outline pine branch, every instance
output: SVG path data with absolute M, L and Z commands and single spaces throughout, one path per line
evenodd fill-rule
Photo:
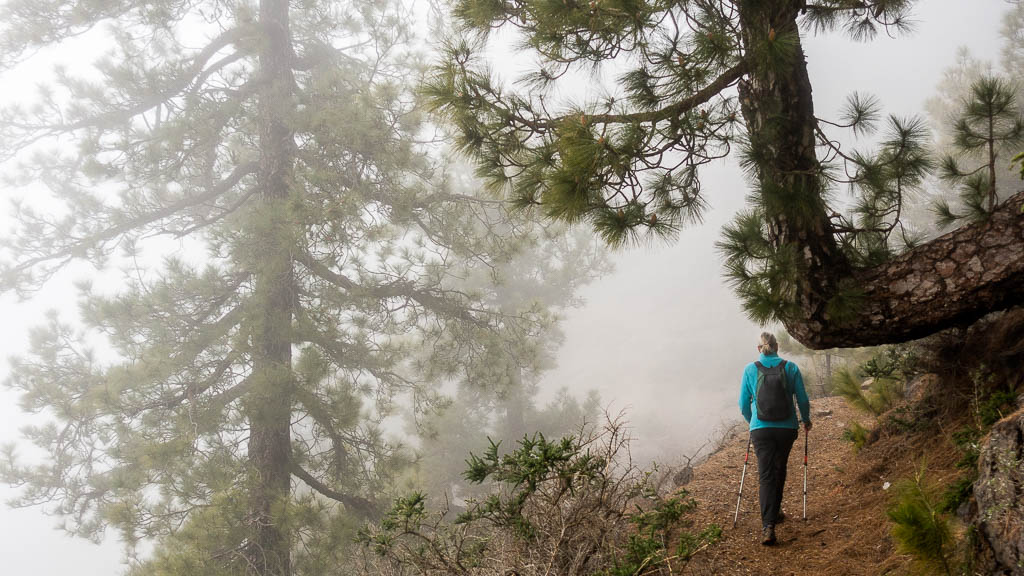
M 195 381 L 187 384 L 181 392 L 167 399 L 160 399 L 137 407 L 127 414 L 131 419 L 145 411 L 157 409 L 172 409 L 188 400 L 194 404 L 195 398 L 216 386 L 238 358 L 238 354 L 229 354 L 218 363 L 211 376 L 201 381 Z
M 62 266 L 74 258 L 90 249 L 113 240 L 132 231 L 169 217 L 182 210 L 212 201 L 234 188 L 245 176 L 255 173 L 259 164 L 254 161 L 237 166 L 233 172 L 213 187 L 201 194 L 179 200 L 154 211 L 136 216 L 128 221 L 99 231 L 47 254 L 37 256 L 20 261 L 3 270 L 0 276 L 5 284 L 17 284 L 21 275 L 30 271 L 37 265 L 47 262 L 59 261 L 59 265 L 47 271 L 45 278 L 36 282 L 43 282 L 55 273 Z
M 587 121 L 591 123 L 608 124 L 655 123 L 675 118 L 707 102 L 743 77 L 747 73 L 749 66 L 744 59 L 727 70 L 706 86 L 692 95 L 661 109 L 652 111 L 627 114 L 598 114 L 586 116 Z M 550 122 L 552 126 L 556 126 L 568 117 L 564 116 Z
M 175 230 L 162 230 L 160 234 L 168 234 L 176 238 L 183 238 L 215 224 L 219 222 L 236 212 L 246 204 L 257 192 L 258 188 L 254 187 L 243 194 L 235 201 L 228 205 L 221 208 L 217 214 L 213 216 L 197 219 L 188 226 L 184 228 Z
M 369 373 L 379 381 L 382 386 L 386 384 L 397 387 L 402 386 L 413 388 L 415 383 L 387 368 L 379 362 L 367 348 L 358 350 L 359 354 L 345 354 L 350 351 L 343 348 L 345 344 L 306 325 L 312 324 L 301 312 L 297 312 L 300 321 L 293 331 L 293 344 L 312 344 L 325 353 L 330 360 L 337 368 Z M 360 358 L 360 363 L 353 362 L 351 358 Z
M 595 114 L 586 116 L 586 122 L 593 124 L 617 124 L 656 123 L 673 119 L 707 102 L 740 79 L 747 73 L 749 67 L 745 59 L 741 61 L 721 74 L 713 81 L 690 96 L 660 109 L 651 111 L 621 114 Z M 568 120 L 575 120 L 578 115 L 565 115 L 546 120 L 532 120 L 508 110 L 507 115 L 512 119 L 538 133 L 542 133 L 555 129 Z
M 5 122 L 0 125 L 43 134 L 43 136 L 69 132 L 91 127 L 123 123 L 140 114 L 181 95 L 183 91 L 192 86 L 196 87 L 214 71 L 238 59 L 234 54 L 221 59 L 207 70 L 206 64 L 221 50 L 258 31 L 258 27 L 254 25 L 230 28 L 215 38 L 194 57 L 187 69 L 170 83 L 150 96 L 126 107 L 107 111 L 69 123 L 35 125 L 10 122 Z
M 364 498 L 343 493 L 335 490 L 318 480 L 314 476 L 297 464 L 293 463 L 291 467 L 291 472 L 308 486 L 321 495 L 332 500 L 339 502 L 345 505 L 347 509 L 367 519 L 373 520 L 380 517 L 380 512 L 377 506 L 370 501 Z
M 295 398 L 313 420 L 324 429 L 331 441 L 332 448 L 335 452 L 334 458 L 343 463 L 348 457 L 345 440 L 334 425 L 334 419 L 331 414 L 331 410 L 320 401 L 316 394 L 301 386 L 297 386 L 292 389 Z
M 206 409 L 212 411 L 218 411 L 244 396 L 252 387 L 252 377 L 247 377 L 237 384 L 211 397 L 207 404 Z
M 442 290 L 441 294 L 417 288 L 415 284 L 406 280 L 399 280 L 376 286 L 363 286 L 340 274 L 336 273 L 320 262 L 307 252 L 300 252 L 295 257 L 309 272 L 356 297 L 370 297 L 380 299 L 404 298 L 416 302 L 425 309 L 446 317 L 455 318 L 480 327 L 488 327 L 489 323 L 474 316 L 471 312 L 490 313 L 486 310 L 471 308 L 452 299 L 449 295 L 454 294 L 464 298 L 468 296 L 464 293 L 452 290 Z

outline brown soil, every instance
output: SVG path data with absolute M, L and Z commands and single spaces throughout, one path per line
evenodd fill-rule
M 692 482 L 685 487 L 698 502 L 693 528 L 697 530 L 714 522 L 723 528 L 722 540 L 699 553 L 677 573 L 701 575 L 875 575 L 909 573 L 911 558 L 897 553 L 889 533 L 889 523 L 885 513 L 891 496 L 884 486 L 912 473 L 924 454 L 934 454 L 927 459 L 929 475 L 939 482 L 952 482 L 957 472 L 953 463 L 957 454 L 948 441 L 948 431 L 928 429 L 914 433 L 885 434 L 855 455 L 852 443 L 842 438 L 844 429 L 856 420 L 869 429 L 875 425 L 874 419 L 852 410 L 841 398 L 824 398 L 811 401 L 814 426 L 810 433 L 807 475 L 807 519 L 802 520 L 803 462 L 804 434 L 802 430 L 791 455 L 783 505 L 787 520 L 777 527 L 778 544 L 769 548 L 759 543 L 761 525 L 758 501 L 757 463 L 752 450 L 744 484 L 738 524 L 732 527 L 747 438 L 746 429 L 725 440 L 722 449 L 696 468 Z M 831 415 L 813 415 L 831 410 Z

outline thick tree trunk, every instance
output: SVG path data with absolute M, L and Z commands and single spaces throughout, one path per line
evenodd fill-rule
M 883 265 L 854 273 L 855 284 L 863 290 L 860 312 L 852 322 L 818 332 L 801 331 L 801 338 L 822 347 L 849 347 L 906 341 L 928 335 L 945 328 L 973 322 L 990 312 L 1024 304 L 1024 191 L 1008 199 L 986 221 L 962 227 L 905 253 Z
M 849 274 L 850 267 L 836 245 L 834 234 L 827 215 L 819 173 L 820 167 L 816 153 L 815 122 L 811 87 L 796 21 L 802 4 L 801 0 L 746 0 L 740 4 L 741 37 L 746 56 L 750 61 L 748 76 L 739 83 L 740 106 L 746 123 L 750 145 L 762 160 L 759 167 L 759 186 L 769 227 L 770 240 L 777 246 L 792 249 L 799 273 L 788 280 L 789 286 L 775 288 L 788 299 L 795 314 L 794 325 L 808 328 L 796 331 L 787 323 L 793 336 L 806 345 L 819 348 L 805 339 L 804 333 L 819 333 L 832 327 L 827 311 L 828 302 L 838 287 L 838 282 Z M 785 36 L 795 43 L 787 59 L 773 58 L 770 63 L 762 55 L 769 44 Z
M 967 226 L 916 248 L 883 265 L 869 269 L 853 269 L 838 248 L 826 209 L 815 149 L 815 126 L 811 88 L 796 22 L 803 0 L 746 0 L 740 4 L 740 21 L 746 57 L 752 61 L 748 75 L 739 85 L 740 102 L 752 148 L 756 146 L 760 156 L 759 182 L 773 245 L 796 256 L 800 273 L 780 290 L 790 305 L 782 322 L 793 337 L 809 348 L 852 347 L 905 341 L 979 319 L 987 313 L 1024 302 L 1024 194 L 1009 199 L 988 221 Z M 765 45 L 787 32 L 795 36 L 795 52 L 787 60 L 761 63 Z M 829 315 L 830 304 L 841 292 L 856 313 L 841 319 Z
M 248 448 L 250 467 L 249 492 L 249 542 L 245 551 L 248 573 L 261 576 L 288 576 L 290 572 L 290 537 L 284 525 L 284 517 L 290 492 L 290 431 L 292 375 L 291 364 L 291 328 L 295 295 L 291 237 L 287 206 L 295 146 L 287 118 L 291 106 L 294 80 L 291 71 L 288 0 L 261 0 L 259 17 L 263 33 L 259 57 L 261 87 L 258 95 L 260 164 L 258 175 L 260 206 L 252 223 L 256 272 L 253 308 L 253 390 L 245 401 L 250 428 Z

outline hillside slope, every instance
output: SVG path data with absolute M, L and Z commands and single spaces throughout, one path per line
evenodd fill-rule
M 807 520 L 802 521 L 803 462 L 804 432 L 800 433 L 791 455 L 783 505 L 787 520 L 777 528 L 779 544 L 768 548 L 759 544 L 761 526 L 758 503 L 757 463 L 752 450 L 737 525 L 732 526 L 748 433 L 743 429 L 725 440 L 724 447 L 695 469 L 693 480 L 685 487 L 698 502 L 694 526 L 716 523 L 724 528 L 722 540 L 699 554 L 681 571 L 685 574 L 711 575 L 770 574 L 874 575 L 906 572 L 910 564 L 910 557 L 897 554 L 890 536 L 885 511 L 889 499 L 886 484 L 911 471 L 916 461 L 904 449 L 878 442 L 855 455 L 851 443 L 841 437 L 852 420 L 871 428 L 873 419 L 854 412 L 841 398 L 823 398 L 812 401 L 812 419 L 815 425 L 809 436 Z

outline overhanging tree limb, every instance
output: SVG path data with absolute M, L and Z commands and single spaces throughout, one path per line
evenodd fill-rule
M 840 329 L 822 335 L 815 342 L 819 348 L 860 346 L 904 341 L 925 336 L 952 325 L 972 323 L 988 313 L 1024 303 L 1024 191 L 1003 202 L 985 221 L 964 226 L 906 252 L 879 266 L 857 271 L 853 274 L 853 285 L 862 289 L 851 296 L 862 302 L 862 309 L 851 323 L 838 323 Z
M 742 78 L 748 71 L 749 67 L 745 59 L 723 72 L 714 80 L 690 96 L 657 110 L 623 114 L 593 114 L 586 117 L 587 122 L 602 124 L 655 123 L 673 119 L 713 99 Z M 566 117 L 562 117 L 545 124 L 546 127 L 555 126 L 564 121 Z
M 190 86 L 199 86 L 213 72 L 237 60 L 239 55 L 229 55 L 217 61 L 207 69 L 206 64 L 220 51 L 252 34 L 259 29 L 255 26 L 241 26 L 227 30 L 213 39 L 191 59 L 190 63 L 180 75 L 175 78 L 166 86 L 158 88 L 152 95 L 121 107 L 105 111 L 70 122 L 50 124 L 28 124 L 11 121 L 0 122 L 0 127 L 8 127 L 40 133 L 51 134 L 75 131 L 91 127 L 108 127 L 128 121 L 138 115 L 181 95 Z
M 880 30 L 904 30 L 913 0 L 847 1 L 740 0 L 727 5 L 637 3 L 627 13 L 638 21 L 686 21 L 683 28 L 636 27 L 630 39 L 598 34 L 614 18 L 593 6 L 586 22 L 575 9 L 554 7 L 542 18 L 525 9 L 520 22 L 508 22 L 503 16 L 508 7 L 461 0 L 456 11 L 464 25 L 481 32 L 506 24 L 516 25 L 545 65 L 566 61 L 589 66 L 635 44 L 646 58 L 621 77 L 619 88 L 638 111 L 619 114 L 550 114 L 551 104 L 533 93 L 505 93 L 486 67 L 473 67 L 473 45 L 452 45 L 427 87 L 428 98 L 454 123 L 461 148 L 476 158 L 481 175 L 521 206 L 538 206 L 554 219 L 589 222 L 610 242 L 619 244 L 643 232 L 671 231 L 689 206 L 700 206 L 699 162 L 727 154 L 738 139 L 743 151 L 740 162 L 754 186 L 751 205 L 728 229 L 724 242 L 729 274 L 750 315 L 758 321 L 781 321 L 795 338 L 811 348 L 875 344 L 903 340 L 981 317 L 986 312 L 1019 303 L 1024 274 L 1019 265 L 1020 223 L 1024 215 L 1010 205 L 986 223 L 935 240 L 905 253 L 888 235 L 902 229 L 903 193 L 923 181 L 930 168 L 919 123 L 893 117 L 878 155 L 844 155 L 856 167 L 857 201 L 865 205 L 860 220 L 837 218 L 828 203 L 838 145 L 821 134 L 801 39 L 801 21 L 823 31 L 841 28 L 857 39 L 870 39 Z M 874 116 L 872 99 L 852 98 L 845 124 L 857 129 Z M 708 127 L 728 126 L 735 116 L 734 101 L 742 112 L 745 139 Z M 699 161 L 683 167 L 663 164 L 670 154 Z M 664 105 L 668 94 L 693 94 L 679 103 Z M 726 98 L 723 91 L 736 83 L 738 99 Z M 540 9 L 541 4 L 524 0 L 519 5 Z M 979 246 L 977 255 L 966 246 Z

